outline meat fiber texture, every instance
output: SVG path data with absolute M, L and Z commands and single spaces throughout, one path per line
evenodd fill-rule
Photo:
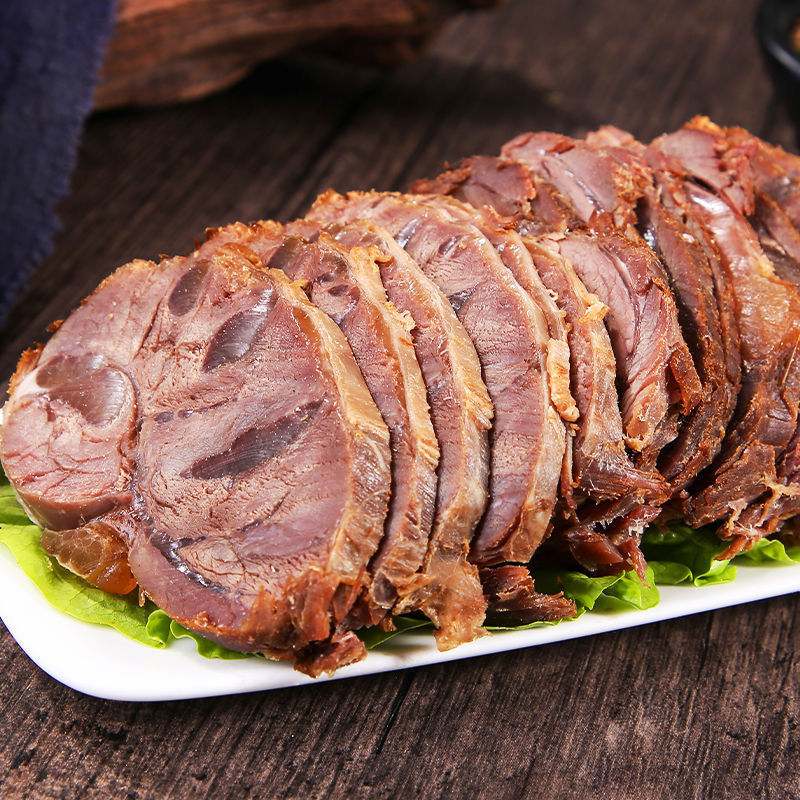
M 287 660 L 313 676 L 365 657 L 355 629 L 376 624 L 391 630 L 394 614 L 419 611 L 432 621 L 442 650 L 481 636 L 486 615 L 507 624 L 558 620 L 575 612 L 569 599 L 536 591 L 538 563 L 578 564 L 594 575 L 646 568 L 639 544 L 643 528 L 658 517 L 714 526 L 732 556 L 800 515 L 800 292 L 800 159 L 749 135 L 699 118 L 647 145 L 616 128 L 602 128 L 582 140 L 551 133 L 522 134 L 504 147 L 501 156 L 476 156 L 412 187 L 412 193 L 326 192 L 303 219 L 285 225 L 265 221 L 210 230 L 192 254 L 155 263 L 136 261 L 117 270 L 60 326 L 46 345 L 23 353 L 4 408 L 0 458 L 18 497 L 42 532 L 42 547 L 68 568 L 109 592 L 141 591 L 183 625 L 226 646 Z
M 389 434 L 341 332 L 281 271 L 258 268 L 236 251 L 222 249 L 208 259 L 175 259 L 160 265 L 136 261 L 116 271 L 73 313 L 45 347 L 26 356 L 13 379 L 3 427 L 2 458 L 8 476 L 31 517 L 48 531 L 44 545 L 67 566 L 91 580 L 98 569 L 96 539 L 122 544 L 103 549 L 100 560 L 124 563 L 143 592 L 181 624 L 227 646 L 313 664 L 322 641 L 337 653 L 337 665 L 362 656 L 363 646 L 352 633 L 337 629 L 365 582 L 366 566 L 380 543 L 390 490 Z
M 325 198 L 326 218 L 348 221 L 366 218 L 385 226 L 448 298 L 476 348 L 495 413 L 490 438 L 489 502 L 472 542 L 472 559 L 481 565 L 510 561 L 527 561 L 545 537 L 555 503 L 566 440 L 564 424 L 550 398 L 547 358 L 548 331 L 543 312 L 513 278 L 494 248 L 475 226 L 450 215 L 433 201 L 388 193 L 353 193 L 347 197 Z M 311 215 L 322 214 L 322 202 L 318 201 Z

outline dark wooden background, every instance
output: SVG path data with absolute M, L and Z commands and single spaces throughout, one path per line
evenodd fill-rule
M 0 631 L 0 798 L 439 798 L 748 798 L 800 798 L 800 654 L 800 594 L 589 639 L 421 669 L 247 696 L 158 704 L 113 703 L 89 698 L 57 684 L 30 662 L 3 627 Z M 260 217 L 288 218 L 301 213 L 323 188 L 404 188 L 412 178 L 435 173 L 443 161 L 478 152 L 496 152 L 503 141 L 528 128 L 578 133 L 610 121 L 646 139 L 701 112 L 724 124 L 742 124 L 765 138 L 791 146 L 794 134 L 772 91 L 753 38 L 754 0 L 572 0 L 517 2 L 492 12 L 456 20 L 423 61 L 390 73 L 299 58 L 266 66 L 233 90 L 189 106 L 98 114 L 87 125 L 71 195 L 60 207 L 65 230 L 3 330 L 0 378 L 8 377 L 21 350 L 43 334 L 47 323 L 66 314 L 112 268 L 132 258 L 188 251 L 204 226 Z

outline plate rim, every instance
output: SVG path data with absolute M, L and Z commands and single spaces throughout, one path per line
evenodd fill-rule
M 51 606 L 32 581 L 26 576 L 6 547 L 0 547 L 0 618 L 18 645 L 42 671 L 71 689 L 100 699 L 124 702 L 165 702 L 289 688 L 441 663 L 561 642 L 691 615 L 788 594 L 800 591 L 800 565 L 739 566 L 735 581 L 711 586 L 658 586 L 662 601 L 652 609 L 609 612 L 592 611 L 573 621 L 525 630 L 496 632 L 449 651 L 438 652 L 431 634 L 406 633 L 369 652 L 367 659 L 339 670 L 334 675 L 313 679 L 297 672 L 287 662 L 275 663 L 254 659 L 227 661 L 200 657 L 189 639 L 176 640 L 163 649 L 150 648 L 112 629 L 78 620 Z

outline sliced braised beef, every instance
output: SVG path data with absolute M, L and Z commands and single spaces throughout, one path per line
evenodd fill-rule
M 755 140 L 751 137 L 734 143 L 726 143 L 722 129 L 705 117 L 696 117 L 689 123 L 673 133 L 658 137 L 652 144 L 660 157 L 680 164 L 681 170 L 703 186 L 712 190 L 745 216 L 752 210 L 753 196 L 752 176 L 749 169 L 749 162 L 756 148 Z
M 490 437 L 491 451 L 490 500 L 472 545 L 472 560 L 481 566 L 507 561 L 527 562 L 548 532 L 559 481 L 566 439 L 563 422 L 550 402 L 547 369 L 547 327 L 542 315 L 506 268 L 490 243 L 473 225 L 457 220 L 432 204 L 403 195 L 384 193 L 352 193 L 345 197 L 327 193 L 312 210 L 312 216 L 343 222 L 366 219 L 383 224 L 448 298 L 475 345 L 482 366 L 484 379 L 496 412 Z
M 226 242 L 250 248 L 267 265 L 281 269 L 293 280 L 302 281 L 312 302 L 335 322 L 345 335 L 369 389 L 389 429 L 392 457 L 392 492 L 384 537 L 370 565 L 371 581 L 364 604 L 354 612 L 353 625 L 359 612 L 363 624 L 383 622 L 399 598 L 419 587 L 419 573 L 428 547 L 434 510 L 439 449 L 428 409 L 426 389 L 410 336 L 412 322 L 388 303 L 374 255 L 363 248 L 348 250 L 312 225 L 302 221 L 285 226 L 270 222 L 231 226 L 210 232 L 201 252 Z
M 736 187 L 729 170 L 731 162 L 721 162 L 716 131 L 702 124 L 657 139 L 648 150 L 650 159 L 679 176 L 687 215 L 694 217 L 716 246 L 735 305 L 742 357 L 742 389 L 734 422 L 725 439 L 720 459 L 706 482 L 707 486 L 686 504 L 687 520 L 693 525 L 724 519 L 721 535 L 732 540 L 727 555 L 747 546 L 767 530 L 764 526 L 782 496 L 792 496 L 795 490 L 781 465 L 795 435 L 800 395 L 800 365 L 796 356 L 800 335 L 800 296 L 794 288 L 778 278 L 755 233 L 739 209 L 751 208 L 745 186 Z
M 341 332 L 281 271 L 264 271 L 254 253 L 224 246 L 205 259 L 174 259 L 159 265 L 135 261 L 114 273 L 67 319 L 44 348 L 24 358 L 14 378 L 4 413 L 1 461 L 33 518 L 49 528 L 44 538 L 51 553 L 101 586 L 107 565 L 120 562 L 119 542 L 124 543 L 130 570 L 141 590 L 178 622 L 229 647 L 292 659 L 310 675 L 364 657 L 364 647 L 343 623 L 367 579 L 367 565 L 381 540 L 390 487 L 389 435 Z
M 751 190 L 739 196 L 740 203 L 734 207 L 745 214 L 758 235 L 761 244 L 779 276 L 795 285 L 800 285 L 800 177 L 795 177 L 792 173 L 798 174 L 800 159 L 762 141 L 740 128 L 719 128 L 705 118 L 696 118 L 688 127 L 704 131 L 713 139 L 720 164 L 724 168 L 718 181 L 739 182 Z
M 503 157 L 516 160 L 527 166 L 538 180 L 554 188 L 581 222 L 602 229 L 609 227 L 625 232 L 628 226 L 636 226 L 635 207 L 649 181 L 647 166 L 637 169 L 635 164 L 630 164 L 628 169 L 620 171 L 617 159 L 612 155 L 583 141 L 552 133 L 527 133 L 517 137 L 502 147 Z
M 677 439 L 660 453 L 657 462 L 658 468 L 671 484 L 675 492 L 685 492 L 702 470 L 709 466 L 720 451 L 726 428 L 734 412 L 740 387 L 741 371 L 737 328 L 727 301 L 718 302 L 710 258 L 688 227 L 661 205 L 648 196 L 640 201 L 638 219 L 644 234 L 667 267 L 677 303 L 682 332 L 695 358 L 695 364 L 702 383 L 701 401 L 682 422 Z
M 800 207 L 800 186 L 791 174 L 791 156 L 768 145 L 740 128 L 722 129 L 701 116 L 692 121 L 680 133 L 683 142 L 690 138 L 695 143 L 693 153 L 705 153 L 705 159 L 695 159 L 703 164 L 703 180 L 741 214 L 746 215 L 777 275 L 796 288 L 800 285 L 800 235 L 793 219 Z M 776 467 L 777 481 L 761 501 L 753 504 L 743 511 L 737 522 L 739 529 L 757 531 L 761 536 L 775 532 L 782 522 L 800 511 L 800 430 L 796 429 L 794 435 L 779 458 Z M 786 379 L 791 383 L 791 371 Z M 791 397 L 791 386 L 786 396 Z
M 564 422 L 575 422 L 579 413 L 570 388 L 570 357 L 564 313 L 558 308 L 551 293 L 546 288 L 534 265 L 530 254 L 521 237 L 514 231 L 504 227 L 500 218 L 488 207 L 476 208 L 452 197 L 439 194 L 421 194 L 414 199 L 440 209 L 447 214 L 460 221 L 473 224 L 495 249 L 501 260 L 514 278 L 534 301 L 534 311 L 540 318 L 540 329 L 544 330 L 542 324 L 546 327 L 549 338 L 546 343 L 546 362 L 551 401 Z M 565 492 L 572 488 L 565 486 Z
M 157 305 L 176 279 L 165 270 L 159 270 L 150 262 L 134 260 L 105 281 L 65 323 L 43 351 L 40 347 L 24 353 L 9 386 L 10 399 L 4 409 L 2 453 L 4 469 L 29 517 L 43 528 L 71 530 L 116 508 L 129 506 L 133 500 L 130 480 L 134 470 L 133 452 L 136 438 L 136 390 L 127 367 L 140 350 L 150 328 Z M 93 315 L 106 306 L 126 310 L 110 317 L 100 331 L 94 332 Z
M 771 145 L 761 140 L 756 140 L 757 147 L 751 159 L 752 177 L 754 184 L 759 192 L 771 198 L 781 209 L 791 221 L 795 228 L 800 230 L 800 157 L 786 152 L 782 148 Z M 743 137 L 754 138 L 741 128 L 727 128 L 726 137 L 735 141 Z
M 565 317 L 570 354 L 571 390 L 580 416 L 572 442 L 573 484 L 578 491 L 592 497 L 609 499 L 639 488 L 631 478 L 639 477 L 626 452 L 615 386 L 616 365 L 609 337 L 603 321 L 608 309 L 596 296 L 590 295 L 568 262 L 558 252 L 558 237 L 536 238 L 527 235 L 523 240 L 543 283 L 556 299 L 558 307 Z M 421 180 L 412 185 L 412 191 L 424 193 L 437 191 L 450 194 L 477 207 L 491 206 L 517 230 L 527 231 L 533 215 L 532 208 L 537 195 L 532 174 L 524 165 L 518 162 L 489 157 L 473 157 L 432 180 Z
M 526 243 L 535 266 L 545 284 L 555 295 L 569 325 L 568 340 L 571 353 L 571 382 L 580 413 L 580 420 L 573 443 L 574 461 L 574 483 L 581 495 L 596 501 L 616 500 L 623 497 L 635 498 L 631 502 L 662 501 L 666 498 L 666 488 L 658 473 L 639 470 L 631 463 L 626 449 L 615 385 L 616 365 L 609 335 L 603 321 L 609 309 L 580 281 L 570 262 L 561 252 L 562 236 L 526 238 Z
M 759 191 L 756 195 L 753 213 L 749 218 L 764 251 L 772 263 L 778 276 L 796 286 L 800 286 L 800 232 L 786 212 L 775 199 Z
M 576 609 L 574 602 L 561 593 L 550 595 L 537 592 L 531 575 L 524 565 L 506 564 L 500 566 L 481 569 L 480 574 L 489 605 L 489 610 L 486 620 L 488 625 L 504 627 L 523 625 L 533 622 L 559 620 L 575 615 Z
M 524 134 L 503 147 L 503 155 L 520 161 L 569 202 L 576 215 L 594 231 L 575 231 L 566 235 L 561 249 L 587 287 L 611 309 L 606 319 L 616 357 L 621 397 L 621 408 L 629 445 L 640 453 L 637 461 L 642 467 L 653 467 L 663 447 L 676 438 L 679 424 L 700 402 L 701 384 L 679 325 L 677 309 L 664 268 L 656 254 L 637 236 L 632 234 L 635 217 L 631 207 L 641 195 L 644 173 L 633 180 L 619 181 L 614 159 L 583 143 L 553 134 Z
M 440 209 L 454 219 L 473 224 L 491 244 L 513 277 L 534 302 L 534 310 L 539 318 L 537 327 L 541 332 L 541 344 L 546 350 L 546 367 L 551 403 L 563 420 L 570 434 L 579 413 L 570 388 L 570 354 L 564 317 L 536 271 L 529 251 L 522 239 L 515 231 L 502 227 L 501 220 L 493 210 L 485 206 L 479 209 L 446 195 L 420 193 L 417 199 Z M 574 494 L 573 473 L 573 452 L 569 435 L 561 469 L 560 500 L 554 510 L 554 522 L 563 516 L 572 516 L 577 504 Z
M 394 614 L 422 610 L 436 625 L 435 634 L 439 648 L 446 649 L 479 636 L 487 607 L 476 569 L 467 559 L 472 535 L 486 507 L 489 457 L 488 436 L 493 410 L 481 373 L 479 360 L 471 341 L 446 298 L 406 252 L 397 244 L 386 229 L 374 223 L 363 221 L 356 224 L 327 227 L 328 232 L 346 247 L 377 247 L 382 255 L 376 259 L 388 298 L 401 313 L 409 314 L 415 323 L 412 332 L 414 347 L 427 388 L 431 419 L 441 450 L 434 521 L 424 562 L 420 570 L 424 584 L 402 597 L 394 608 Z M 324 206 L 320 200 L 317 211 L 323 216 Z
M 675 304 L 665 280 L 659 275 L 660 265 L 651 250 L 643 248 L 616 234 L 584 234 L 575 232 L 560 241 L 560 253 L 570 261 L 587 289 L 598 296 L 611 309 L 606 319 L 617 362 L 618 384 L 625 387 L 621 393 L 620 406 L 629 446 L 641 455 L 636 462 L 648 467 L 654 464 L 662 448 L 676 437 L 679 418 L 692 410 L 697 400 L 698 380 L 678 325 Z
M 437 193 L 454 196 L 476 208 L 488 207 L 493 209 L 520 233 L 533 236 L 541 233 L 564 232 L 580 225 L 580 220 L 564 198 L 547 183 L 534 174 L 525 164 L 515 160 L 490 156 L 474 156 L 461 161 L 456 168 L 449 169 L 435 178 L 417 180 L 411 187 L 411 191 L 417 193 Z
M 749 219 L 766 254 L 772 263 L 778 276 L 800 289 L 800 158 L 760 140 L 740 128 L 729 128 L 724 131 L 726 149 L 720 154 L 726 166 L 733 164 L 734 174 L 743 172 L 752 180 L 753 204 Z M 799 426 L 778 465 L 778 476 L 786 489 L 771 492 L 761 509 L 754 507 L 743 513 L 745 523 L 750 517 L 765 536 L 777 531 L 783 522 L 800 513 L 800 430 Z M 730 147 L 734 153 L 741 153 L 746 146 L 751 154 L 745 165 L 740 158 L 732 162 L 728 155 Z M 707 120 L 702 120 L 706 129 L 715 127 Z
M 327 192 L 306 219 L 284 226 L 268 222 L 214 229 L 190 257 L 128 264 L 109 277 L 42 345 L 23 354 L 3 410 L 0 460 L 30 518 L 43 527 L 41 546 L 64 566 L 111 593 L 140 591 L 186 627 L 228 647 L 294 661 L 297 669 L 314 676 L 364 657 L 366 649 L 353 630 L 366 623 L 392 628 L 391 614 L 421 610 L 434 621 L 442 650 L 480 635 L 483 619 L 501 625 L 560 619 L 576 612 L 570 599 L 537 593 L 529 568 L 570 555 L 595 574 L 646 568 L 638 538 L 669 496 L 691 526 L 717 523 L 729 557 L 769 534 L 797 544 L 800 510 L 800 160 L 736 128 L 723 129 L 701 117 L 646 147 L 615 128 L 603 128 L 580 141 L 555 134 L 524 134 L 503 147 L 504 158 L 476 157 L 414 188 L 417 194 Z
M 657 205 L 648 166 L 637 158 L 622 158 L 612 149 L 549 134 L 524 135 L 505 147 L 506 154 L 522 157 L 536 174 L 528 184 L 539 193 L 568 197 L 581 221 L 600 230 L 619 229 L 639 248 L 643 247 L 642 232 L 650 245 L 655 247 L 669 272 L 679 305 L 680 320 L 701 346 L 694 349 L 696 366 L 703 379 L 702 394 L 691 412 L 680 420 L 680 433 L 673 445 L 662 451 L 662 444 L 677 433 L 678 416 L 665 425 L 644 463 L 651 462 L 657 455 L 659 466 L 677 491 L 682 489 L 711 459 L 718 448 L 722 430 L 733 409 L 731 382 L 721 375 L 719 355 L 721 348 L 718 315 L 714 309 L 711 277 L 702 252 L 683 237 L 684 230 L 680 222 Z M 683 411 L 693 403 L 698 385 L 683 348 L 678 346 L 679 361 L 671 365 L 674 382 L 683 389 Z M 575 224 L 556 216 L 554 230 L 562 231 Z M 490 183 L 488 166 L 484 165 L 479 178 L 483 185 Z M 663 272 L 650 257 L 655 274 L 660 273 L 659 282 L 664 281 Z M 498 171 L 508 172 L 510 168 L 500 161 Z M 519 177 L 513 187 L 518 192 L 523 184 Z M 546 179 L 557 185 L 545 188 Z M 525 205 L 517 201 L 516 207 L 524 211 Z
M 582 413 L 573 443 L 574 457 L 574 483 L 579 504 L 573 524 L 561 525 L 560 535 L 553 538 L 552 547 L 559 547 L 559 537 L 566 542 L 573 557 L 586 568 L 597 573 L 613 572 L 633 566 L 643 574 L 644 560 L 637 547 L 643 528 L 658 515 L 660 506 L 669 497 L 669 489 L 657 471 L 637 468 L 632 464 L 626 448 L 615 385 L 615 361 L 609 336 L 603 321 L 608 309 L 595 295 L 590 294 L 578 277 L 562 248 L 566 239 L 555 235 L 527 240 L 535 266 L 566 312 L 570 328 L 572 383 Z
M 421 193 L 436 189 L 478 202 L 497 202 L 496 214 L 461 204 L 460 214 L 470 213 L 493 243 L 518 281 L 547 313 L 552 340 L 561 341 L 565 334 L 569 348 L 570 389 L 558 392 L 575 401 L 580 417 L 574 428 L 562 488 L 565 516 L 572 523 L 556 522 L 558 537 L 569 531 L 570 550 L 577 560 L 592 571 L 608 571 L 632 565 L 628 556 L 609 540 L 601 550 L 594 540 L 605 538 L 602 529 L 613 519 L 625 516 L 642 503 L 658 506 L 667 498 L 667 488 L 657 472 L 637 470 L 630 461 L 625 446 L 615 386 L 615 361 L 603 319 L 608 309 L 582 285 L 569 262 L 558 252 L 558 237 L 521 238 L 518 234 L 496 228 L 501 223 L 511 223 L 523 230 L 527 227 L 534 184 L 524 178 L 531 173 L 521 164 L 494 159 L 494 174 L 488 156 L 465 161 L 459 168 L 430 181 L 419 181 L 411 188 Z M 629 520 L 637 526 L 632 538 L 642 531 L 638 516 Z M 576 507 L 588 498 L 594 502 L 576 513 Z M 473 177 L 471 166 L 476 161 L 480 166 Z
M 691 220 L 684 219 L 675 203 L 663 197 L 670 192 L 670 176 L 653 170 L 644 157 L 644 147 L 623 131 L 608 127 L 588 135 L 587 141 L 607 169 L 613 170 L 613 185 L 638 186 L 641 194 L 635 199 L 630 191 L 618 193 L 616 218 L 628 217 L 625 229 L 628 238 L 643 237 L 659 256 L 668 274 L 677 305 L 681 329 L 692 353 L 702 387 L 701 401 L 682 422 L 677 439 L 660 453 L 657 462 L 659 469 L 681 497 L 698 474 L 710 464 L 719 451 L 726 427 L 734 412 L 741 374 L 737 331 L 731 307 L 730 292 L 722 275 L 718 256 L 711 247 L 704 250 L 698 238 L 703 238 Z M 610 214 L 612 209 L 601 206 Z

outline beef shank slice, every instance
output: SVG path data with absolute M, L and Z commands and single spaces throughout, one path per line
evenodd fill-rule
M 1 455 L 6 473 L 34 518 L 47 526 L 49 550 L 73 564 L 76 538 L 85 526 L 87 547 L 105 531 L 126 545 L 128 565 L 141 590 L 178 622 L 228 647 L 286 658 L 299 657 L 308 672 L 317 673 L 316 649 L 350 659 L 365 655 L 346 630 L 336 630 L 366 579 L 366 568 L 380 541 L 390 488 L 388 433 L 341 332 L 281 271 L 265 271 L 255 254 L 224 247 L 207 259 L 173 259 L 158 266 L 136 261 L 113 274 L 71 315 L 42 350 L 24 360 L 5 407 Z M 118 375 L 105 394 L 81 394 L 88 364 L 91 378 L 98 371 Z M 41 475 L 75 474 L 54 494 L 42 485 Z

